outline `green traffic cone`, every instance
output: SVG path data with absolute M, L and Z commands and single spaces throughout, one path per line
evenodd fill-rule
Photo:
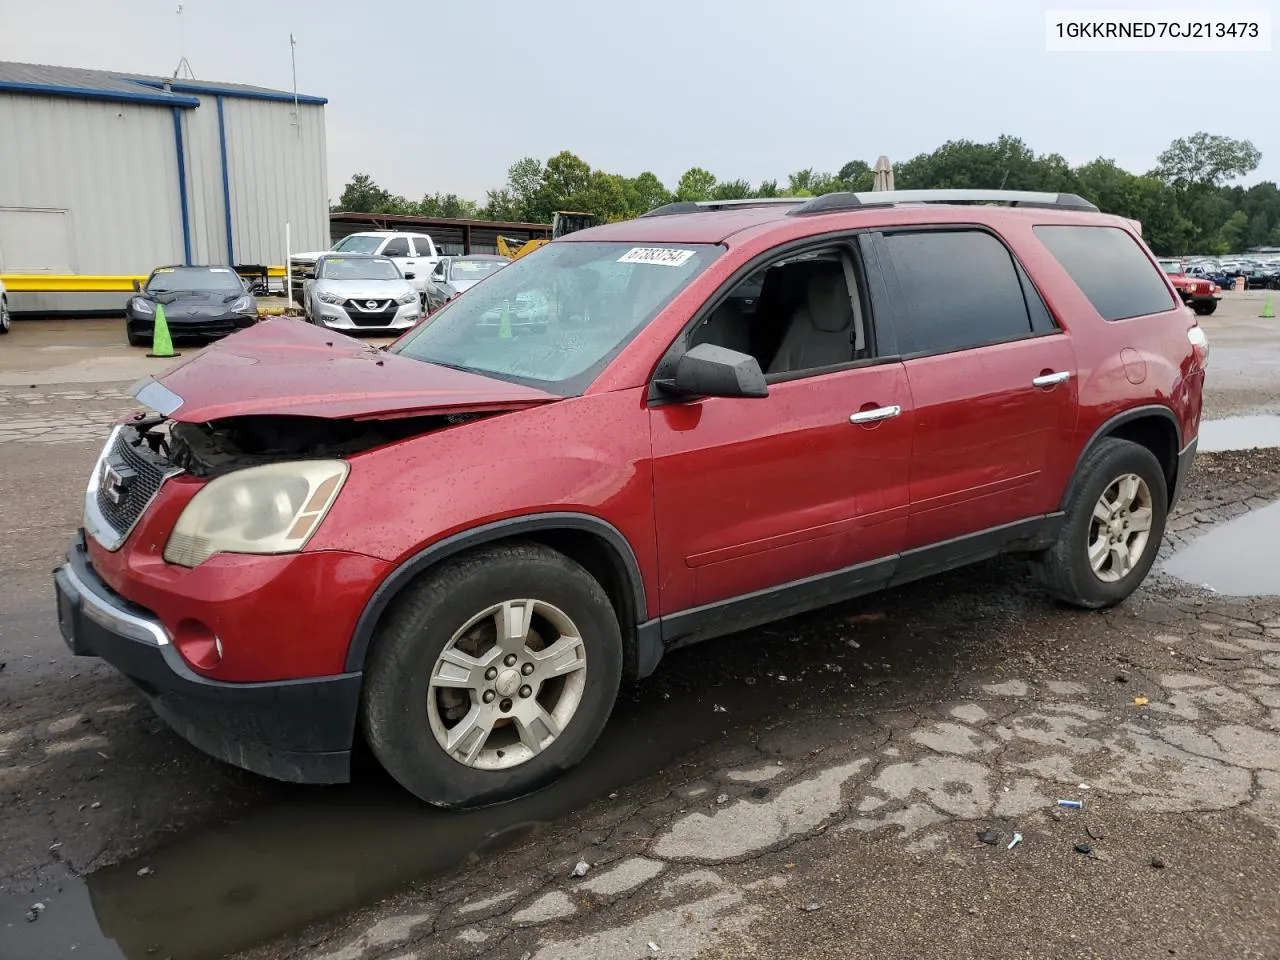
M 157 303 L 155 309 L 155 315 L 153 331 L 153 343 L 152 350 L 146 356 L 154 358 L 172 358 L 181 355 L 174 350 L 162 304 Z
M 1275 314 L 1272 299 L 1272 297 L 1268 296 L 1263 309 L 1259 316 L 1262 318 L 1274 318 Z
M 504 301 L 500 316 L 499 335 L 499 339 L 511 339 L 513 335 L 511 324 L 510 307 L 509 301 Z

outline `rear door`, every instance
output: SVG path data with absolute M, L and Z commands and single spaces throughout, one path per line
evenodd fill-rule
M 1057 510 L 1060 488 L 1047 481 L 1060 475 L 1078 412 L 1075 354 L 1068 334 L 1056 325 L 1034 285 L 1002 240 L 984 228 L 970 227 L 887 231 L 876 239 L 877 257 L 884 268 L 894 304 L 895 332 L 909 383 L 916 416 L 909 483 L 911 510 L 904 548 L 910 550 L 986 531 Z

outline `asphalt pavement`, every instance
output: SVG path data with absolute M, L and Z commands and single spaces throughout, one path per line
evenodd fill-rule
M 426 960 L 433 958 L 1026 957 L 1280 957 L 1280 574 L 1272 547 L 1280 533 L 1280 322 L 1259 319 L 1260 296 L 1232 296 L 1204 323 L 1212 342 L 1206 447 L 1167 535 L 1160 569 L 1130 602 L 1101 615 L 1055 607 L 1028 582 L 1024 562 L 1011 557 L 671 655 L 648 684 L 627 693 L 591 758 L 561 784 L 514 804 L 458 815 L 422 808 L 367 762 L 352 786 L 308 789 L 269 782 L 206 758 L 172 734 L 109 667 L 69 656 L 57 632 L 49 575 L 77 523 L 84 482 L 111 420 L 129 408 L 128 383 L 166 365 L 124 345 L 118 321 L 21 321 L 0 344 L 0 881 L 0 958 Z

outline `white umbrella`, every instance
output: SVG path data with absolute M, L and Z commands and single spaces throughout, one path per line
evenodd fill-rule
M 874 166 L 874 175 L 873 191 L 894 191 L 894 177 L 892 164 L 887 156 L 880 156 Z

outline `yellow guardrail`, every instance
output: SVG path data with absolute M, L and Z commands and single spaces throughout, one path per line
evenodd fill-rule
M 135 281 L 141 283 L 147 281 L 147 275 L 63 275 L 41 274 L 0 274 L 0 280 L 10 292 L 55 293 L 98 293 L 131 292 Z M 287 274 L 284 266 L 267 266 L 268 277 L 283 278 Z

